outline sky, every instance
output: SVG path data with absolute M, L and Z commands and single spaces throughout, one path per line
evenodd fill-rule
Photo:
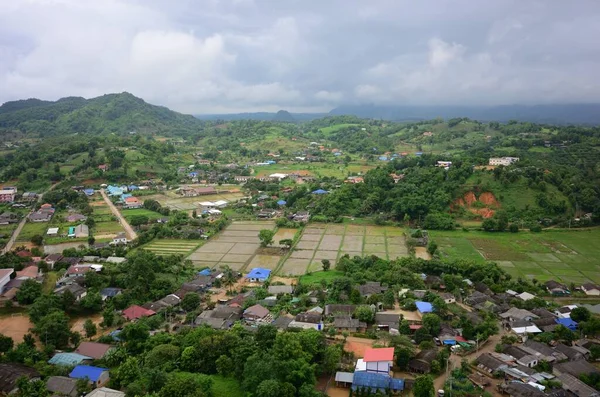
M 127 91 L 152 103 L 187 113 L 198 114 L 288 110 L 298 112 L 322 112 L 344 104 L 414 105 L 479 105 L 569 103 L 600 103 L 600 1 L 594 0 L 417 0 L 0 0 L 0 102 L 34 97 L 51 101 L 66 96 L 94 97 L 107 93 Z

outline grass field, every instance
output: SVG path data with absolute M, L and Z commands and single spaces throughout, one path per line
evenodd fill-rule
M 161 205 L 172 209 L 181 210 L 189 210 L 198 209 L 198 203 L 204 201 L 219 201 L 217 200 L 236 201 L 245 195 L 241 192 L 223 193 L 193 197 L 184 197 L 180 196 L 174 191 L 168 191 L 144 197 L 147 199 L 152 199 L 158 201 Z M 239 189 L 239 186 L 231 186 L 231 189 Z
M 203 242 L 200 240 L 191 240 L 169 239 L 156 239 L 145 245 L 140 248 L 152 252 L 158 255 L 172 255 L 176 254 L 183 255 L 188 255 L 199 246 Z
M 304 275 L 300 277 L 300 282 L 307 285 L 318 284 L 323 280 L 329 282 L 336 278 L 341 277 L 345 274 L 340 271 L 330 270 L 328 271 L 319 271 Z
M 337 124 L 332 126 L 320 128 L 320 131 L 327 136 L 328 135 L 332 133 L 347 127 L 357 126 L 359 124 L 353 124 L 347 123 L 349 124 Z
M 600 239 L 600 229 L 560 231 L 548 230 L 541 233 L 520 232 L 515 234 L 509 233 L 490 233 L 474 231 L 469 232 L 459 231 L 430 231 L 430 236 L 439 246 L 440 256 L 444 258 L 459 259 L 465 259 L 483 263 L 487 261 L 493 261 L 514 277 L 533 278 L 543 282 L 552 279 L 569 283 L 580 284 L 586 282 L 600 283 L 600 247 L 597 243 Z
M 125 209 L 121 210 L 122 215 L 129 221 L 130 221 L 132 217 L 137 216 L 144 216 L 148 217 L 149 220 L 154 220 L 163 217 L 161 214 L 153 211 L 141 208 L 139 209 Z
M 307 171 L 312 175 L 318 177 L 330 177 L 345 178 L 350 173 L 365 173 L 376 166 L 359 163 L 350 163 L 347 168 L 344 164 L 316 163 L 292 163 L 290 164 L 277 164 L 255 167 L 255 177 L 263 177 L 275 173 L 284 173 L 289 174 L 298 171 Z
M 40 235 L 44 237 L 46 236 L 46 233 L 49 226 L 48 222 L 41 222 L 37 223 L 31 222 L 26 222 L 17 239 L 17 241 L 22 242 L 29 242 L 34 235 Z

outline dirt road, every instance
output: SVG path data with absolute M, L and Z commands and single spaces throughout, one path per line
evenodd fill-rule
M 1 254 L 4 254 L 10 251 L 15 242 L 22 230 L 28 218 L 35 210 L 35 205 L 30 212 L 25 216 L 23 218 L 14 231 L 11 237 L 3 249 L 2 248 Z M 57 184 L 54 184 L 47 190 L 39 195 L 37 202 L 41 202 L 43 195 L 54 188 Z
M 120 212 L 111 201 L 103 188 L 100 192 L 104 200 L 111 210 L 112 214 L 117 218 L 124 229 L 126 233 L 129 240 L 133 240 L 137 238 L 137 234 Z

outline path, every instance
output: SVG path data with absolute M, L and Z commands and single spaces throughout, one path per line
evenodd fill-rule
M 35 211 L 35 204 L 30 212 L 25 216 L 23 218 L 20 222 L 17 227 L 14 231 L 11 237 L 3 249 L 2 248 L 1 254 L 5 254 L 11 250 L 18 237 L 27 221 L 28 217 Z M 40 194 L 36 202 L 37 203 L 41 202 L 43 195 L 54 188 L 57 184 L 53 184 L 47 190 Z
M 111 210 L 114 216 L 116 216 L 119 222 L 124 229 L 127 235 L 129 240 L 133 240 L 137 238 L 137 234 L 120 212 L 115 206 L 106 194 L 105 190 L 101 188 L 101 194 L 104 200 Z

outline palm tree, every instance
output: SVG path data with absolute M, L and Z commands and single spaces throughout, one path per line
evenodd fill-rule
M 235 282 L 235 278 L 234 274 L 232 270 L 229 266 L 225 265 L 222 269 L 223 269 L 223 275 L 222 282 L 225 287 L 227 287 L 230 293 L 232 292 L 231 288 L 234 284 Z

